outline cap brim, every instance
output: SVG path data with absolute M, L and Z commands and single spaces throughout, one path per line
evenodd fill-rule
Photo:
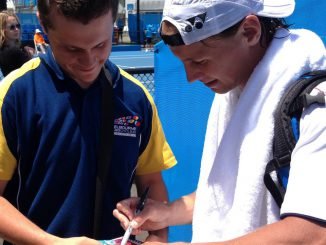
M 264 0 L 264 8 L 263 10 L 258 12 L 257 15 L 267 17 L 280 18 L 284 18 L 289 16 L 294 12 L 295 6 L 295 1 L 293 0 Z

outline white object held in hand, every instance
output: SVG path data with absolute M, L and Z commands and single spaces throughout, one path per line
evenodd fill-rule
M 147 201 L 147 196 L 149 191 L 149 187 L 147 187 L 143 194 L 142 194 L 140 199 L 137 205 L 135 213 L 136 215 L 142 211 L 145 205 L 146 199 Z M 127 242 L 132 232 L 133 228 L 133 222 L 132 220 L 129 224 L 128 228 L 126 230 L 120 245 L 126 245 Z

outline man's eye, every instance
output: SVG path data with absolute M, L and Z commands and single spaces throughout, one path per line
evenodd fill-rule
M 201 60 L 199 61 L 194 61 L 195 64 L 197 64 L 201 65 L 206 63 L 206 60 Z
M 66 48 L 69 49 L 67 50 L 73 52 L 77 51 L 77 48 L 71 47 Z
M 96 48 L 100 48 L 104 46 L 104 43 L 101 43 L 97 45 Z

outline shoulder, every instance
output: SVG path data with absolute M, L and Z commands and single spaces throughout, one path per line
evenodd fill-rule
M 123 89 L 123 92 L 128 94 L 131 95 L 136 95 L 140 96 L 141 95 L 147 97 L 148 99 L 152 99 L 151 96 L 145 87 L 140 81 L 130 74 L 109 61 L 107 62 L 106 63 L 106 67 L 109 71 L 112 77 L 113 83 L 115 88 L 119 89 Z
M 35 70 L 39 67 L 41 62 L 39 58 L 35 58 L 28 61 L 19 68 L 20 69 L 15 70 L 7 75 L 2 81 L 0 87 L 0 95 L 2 100 L 7 94 L 9 90 L 14 93 L 27 93 L 31 91 L 31 81 L 37 79 L 33 79 L 34 75 L 31 75 L 31 72 Z
M 325 48 L 325 47 L 322 40 L 321 39 L 315 32 L 305 29 L 290 29 L 291 40 L 293 41 L 305 43 L 310 46 L 316 45 L 319 47 Z
M 325 174 L 326 168 L 325 162 L 326 154 L 326 147 L 325 143 L 326 133 L 326 109 L 325 105 L 313 104 L 304 110 L 300 122 L 300 136 L 291 156 L 291 168 L 288 185 L 284 201 L 281 211 L 282 216 L 297 214 L 296 215 L 304 216 L 321 221 L 326 221 L 326 210 L 323 208 L 326 204 L 326 199 L 324 195 L 320 195 L 323 191 L 326 184 Z M 323 84 L 318 85 L 312 93 L 320 92 L 317 90 L 321 90 L 325 92 L 326 82 Z
M 303 38 L 306 37 L 312 37 L 319 38 L 317 34 L 314 32 L 308 29 L 290 29 L 290 33 L 293 35 L 299 36 Z
M 289 32 L 288 38 L 285 38 L 280 48 L 282 51 L 283 56 L 287 56 L 287 58 L 283 57 L 291 62 L 290 66 L 297 67 L 302 66 L 302 70 L 307 72 L 313 70 L 321 69 L 326 67 L 326 61 L 325 57 L 326 53 L 325 45 L 319 36 L 315 33 L 309 30 L 303 29 L 290 29 Z
M 310 94 L 314 96 L 318 94 L 324 97 L 324 104 L 317 103 L 313 103 L 309 106 L 303 110 L 300 122 L 300 135 L 298 143 L 304 145 L 316 144 L 318 141 L 317 139 L 324 138 L 322 135 L 326 134 L 326 106 L 325 102 L 326 96 L 326 77 L 324 82 L 319 84 L 312 90 Z M 323 140 L 319 142 L 323 147 L 325 152 L 325 145 Z
M 121 69 L 120 68 L 120 72 L 121 76 L 126 84 L 128 84 L 126 88 L 128 88 L 129 92 L 130 93 L 134 95 L 138 94 L 141 98 L 145 99 L 151 103 L 152 104 L 154 103 L 153 100 L 152 96 L 150 94 L 143 84 L 137 79 L 133 76 L 125 71 Z
M 313 95 L 317 95 L 319 93 L 323 93 L 325 97 L 326 95 L 326 75 L 324 79 L 325 81 L 319 84 L 312 90 L 310 94 Z M 326 98 L 325 99 L 326 101 Z
M 7 80 L 16 80 L 24 76 L 29 72 L 31 71 L 35 71 L 40 67 L 41 63 L 41 59 L 38 57 L 34 58 L 29 60 L 20 67 L 19 69 L 15 70 L 15 72 L 11 73 L 9 79 Z

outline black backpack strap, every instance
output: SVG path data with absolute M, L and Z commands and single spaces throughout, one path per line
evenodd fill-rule
M 278 161 L 281 165 L 285 162 L 281 160 L 283 159 L 289 160 L 293 149 L 296 143 L 296 140 L 293 136 L 293 129 L 291 125 L 291 121 L 293 117 L 297 118 L 299 120 L 301 116 L 303 110 L 308 104 L 304 105 L 304 98 L 308 97 L 313 88 L 314 88 L 319 84 L 324 81 L 326 81 L 326 71 L 316 71 L 304 75 L 292 86 L 290 87 L 281 99 L 279 104 L 275 112 L 274 116 L 275 120 L 274 137 L 274 147 L 273 151 L 275 157 L 281 159 Z M 318 103 L 318 99 L 314 101 Z M 289 158 L 286 158 L 287 155 Z
M 95 199 L 94 214 L 94 238 L 99 240 L 104 238 L 101 237 L 102 223 L 103 225 L 102 214 L 104 201 L 105 189 L 106 191 L 108 173 L 110 166 L 112 153 L 113 139 L 113 115 L 114 111 L 113 94 L 113 88 L 111 76 L 105 67 L 102 71 L 106 79 L 101 79 L 102 94 L 101 111 L 100 140 L 98 156 L 97 168 L 96 187 Z
M 280 178 L 279 180 L 278 170 L 280 166 L 276 159 L 272 159 L 266 166 L 264 177 L 264 181 L 265 185 L 273 197 L 278 206 L 281 207 L 284 197 L 285 193 L 285 189 L 281 183 Z
M 320 92 L 316 95 L 311 95 L 307 93 L 301 95 L 297 98 L 294 101 L 290 109 L 290 114 L 293 114 L 299 111 L 303 108 L 306 108 L 315 103 L 321 104 L 325 104 L 325 96 L 323 92 Z
M 320 93 L 315 96 L 310 95 L 311 90 L 322 82 L 326 81 L 326 71 L 315 71 L 302 75 L 297 82 L 288 89 L 282 97 L 278 105 L 274 114 L 274 121 L 275 119 L 274 127 L 273 150 L 273 159 L 267 164 L 264 177 L 264 183 L 272 195 L 279 207 L 281 207 L 287 186 L 283 182 L 283 178 L 288 178 L 288 172 L 290 167 L 291 155 L 297 141 L 297 136 L 293 133 L 299 130 L 299 123 L 303 109 L 314 103 L 317 103 L 325 105 L 325 97 L 323 93 Z M 297 127 L 292 124 L 293 120 L 298 122 Z M 282 176 L 284 172 L 287 176 Z

